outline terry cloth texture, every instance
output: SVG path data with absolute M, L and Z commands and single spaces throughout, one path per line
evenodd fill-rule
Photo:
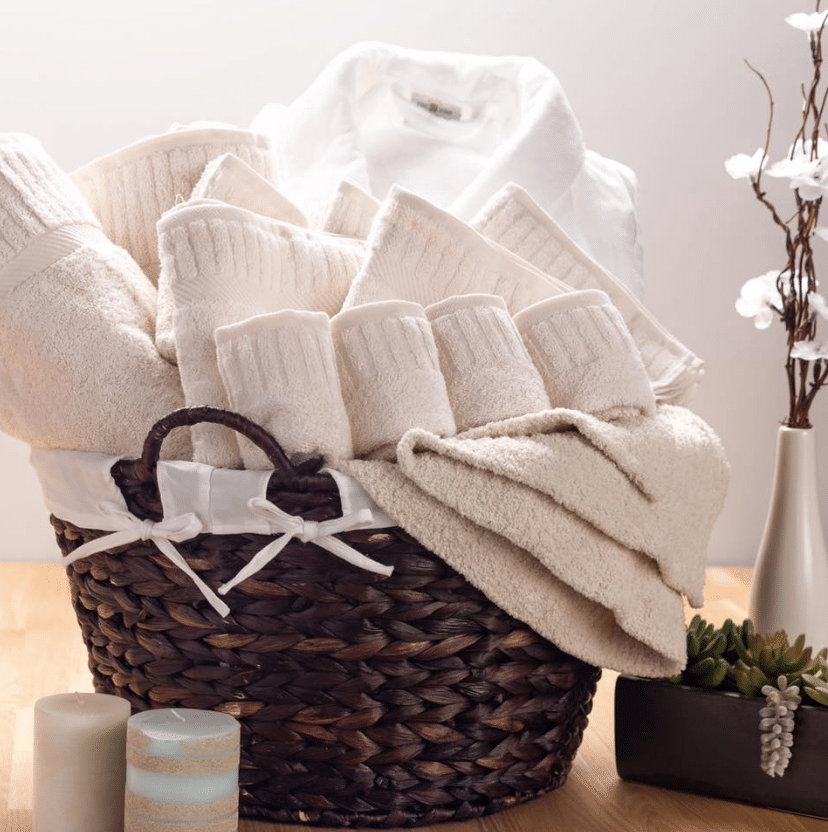
M 157 224 L 162 265 L 159 291 L 163 307 L 165 293 L 169 293 L 174 305 L 173 340 L 187 404 L 225 407 L 229 404 L 217 365 L 214 330 L 258 315 L 285 309 L 316 310 L 332 314 L 339 309 L 353 277 L 363 260 L 364 243 L 272 220 L 239 208 L 210 201 L 195 201 L 170 210 Z M 234 433 L 215 425 L 197 425 L 193 430 L 195 460 L 217 467 L 239 467 L 242 462 Z
M 231 153 L 226 153 L 213 160 L 206 166 L 202 175 L 192 191 L 190 199 L 213 199 L 243 208 L 273 219 L 304 227 L 308 226 L 307 219 L 298 208 L 285 197 L 268 181 L 249 165 Z
M 722 507 L 730 473 L 720 444 L 708 425 L 685 409 L 664 405 L 656 415 L 609 423 L 575 411 L 557 410 L 511 420 L 442 439 L 419 429 L 409 432 L 397 446 L 398 465 L 356 459 L 344 465 L 375 501 L 409 532 L 452 565 L 496 603 L 575 656 L 604 667 L 645 676 L 664 676 L 680 671 L 687 662 L 682 592 L 695 607 L 702 604 L 706 546 L 712 526 Z
M 422 427 L 438 435 L 455 434 L 455 424 L 431 329 L 422 307 L 415 303 L 393 300 L 362 305 L 342 312 L 332 319 L 331 325 L 345 404 L 350 421 L 355 456 L 392 457 L 396 443 L 411 428 Z
M 426 314 L 431 324 L 448 393 L 458 432 L 512 417 L 549 409 L 550 401 L 544 388 L 544 382 L 534 365 L 507 310 L 505 301 L 498 296 L 474 294 L 453 297 L 427 307 Z
M 158 281 L 159 265 L 156 224 L 162 215 L 177 203 L 189 198 L 207 163 L 218 156 L 231 152 L 267 179 L 273 181 L 273 165 L 266 137 L 225 125 L 194 126 L 173 129 L 165 134 L 146 138 L 82 167 L 73 174 L 73 179 L 99 219 L 106 234 L 114 242 L 128 251 L 154 283 Z
M 254 317 L 246 321 L 217 329 L 215 335 L 219 368 L 232 409 L 243 414 L 270 432 L 295 464 L 320 455 L 330 465 L 353 456 L 350 428 L 341 391 L 328 316 L 321 312 L 288 310 Z M 239 442 L 245 469 L 269 469 L 273 466 L 261 450 L 241 436 Z
M 607 420 L 637 414 L 652 415 L 656 407 L 655 398 L 639 353 L 623 320 L 604 292 L 596 289 L 568 293 L 533 305 L 516 314 L 514 321 L 532 360 L 543 378 L 552 406 L 582 411 Z
M 322 229 L 330 233 L 340 234 L 360 239 L 368 239 L 372 223 L 380 207 L 380 203 L 377 199 L 351 183 L 343 181 L 338 187 L 333 200 L 327 210 L 322 223 Z
M 129 255 L 106 239 L 96 219 L 69 176 L 62 171 L 34 138 L 17 134 L 0 134 L 0 385 L 0 428 L 36 447 L 91 451 L 138 456 L 147 432 L 157 420 L 184 404 L 178 370 L 159 356 L 153 341 L 155 289 Z M 164 454 L 187 460 L 191 454 L 186 432 L 177 431 L 164 446 Z
M 393 183 L 416 193 L 463 220 L 470 221 L 490 197 L 510 181 L 528 189 L 577 244 L 640 296 L 642 287 L 642 257 L 637 218 L 637 182 L 631 169 L 585 148 L 582 132 L 557 76 L 533 58 L 510 56 L 483 56 L 402 48 L 391 44 L 369 42 L 357 44 L 337 56 L 290 106 L 267 105 L 254 120 L 250 129 L 270 134 L 279 163 L 279 188 L 311 218 L 317 217 L 340 182 L 345 179 L 382 201 Z
M 384 300 L 401 299 L 427 306 L 455 295 L 472 294 L 491 294 L 503 297 L 511 314 L 532 304 L 570 289 L 476 232 L 470 226 L 415 195 L 398 189 L 393 189 L 374 222 L 368 241 L 368 254 L 347 295 L 343 308 Z
M 582 250 L 524 189 L 514 185 L 508 185 L 491 199 L 472 223 L 477 230 L 573 289 L 599 289 L 605 292 L 621 314 L 641 355 L 658 402 L 679 404 L 688 400 L 697 387 L 704 373 L 703 362 L 663 327 L 625 285 Z

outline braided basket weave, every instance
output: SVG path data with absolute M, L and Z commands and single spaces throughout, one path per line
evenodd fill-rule
M 241 722 L 240 815 L 265 821 L 347 827 L 400 827 L 474 818 L 523 802 L 562 785 L 582 738 L 600 670 L 569 656 L 491 603 L 464 578 L 399 528 L 346 532 L 342 540 L 395 570 L 389 578 L 357 569 L 314 545 L 293 540 L 261 572 L 241 583 L 226 597 L 233 611 L 224 620 L 205 600 L 197 588 L 147 540 L 88 556 L 68 566 L 72 599 L 87 648 L 96 691 L 124 696 L 136 711 L 162 707 L 214 709 L 236 717 Z M 340 516 L 339 493 L 330 475 L 294 468 L 269 434 L 237 414 L 211 408 L 191 408 L 175 412 L 152 427 L 139 460 L 118 460 L 112 472 L 133 515 L 158 522 L 162 516 L 155 473 L 162 441 L 173 428 L 205 421 L 224 424 L 259 444 L 275 467 L 266 496 L 282 510 L 316 522 Z M 189 564 L 212 589 L 231 579 L 271 538 L 255 534 L 202 535 L 176 545 Z M 105 532 L 81 529 L 55 517 L 51 519 L 64 556 Z

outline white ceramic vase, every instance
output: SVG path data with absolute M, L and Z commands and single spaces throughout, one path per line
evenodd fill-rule
M 821 522 L 817 484 L 814 430 L 784 427 L 779 428 L 773 485 L 765 528 L 757 557 L 751 589 L 749 614 L 758 633 L 771 633 L 784 628 L 791 642 L 802 632 L 806 635 L 806 644 L 812 645 L 816 651 L 828 645 L 828 551 Z

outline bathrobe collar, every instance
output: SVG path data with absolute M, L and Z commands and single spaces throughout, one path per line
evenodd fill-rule
M 530 190 L 541 204 L 553 204 L 568 190 L 584 164 L 585 149 L 581 131 L 557 77 L 535 59 L 520 57 L 489 57 L 408 49 L 375 42 L 363 42 L 345 51 L 329 64 L 304 93 L 287 108 L 269 105 L 255 119 L 251 128 L 278 136 L 279 187 L 310 214 L 319 213 L 344 178 L 368 192 L 372 192 L 364 146 L 366 125 L 361 124 L 357 110 L 364 99 L 385 83 L 394 85 L 404 95 L 430 94 L 435 100 L 462 103 L 478 101 L 498 88 L 514 100 L 514 112 L 509 123 L 503 125 L 503 139 L 492 151 L 489 147 L 482 166 L 470 182 L 457 182 L 459 194 L 445 209 L 462 219 L 470 220 L 492 194 L 511 181 Z M 421 109 L 423 130 L 430 120 L 435 129 L 451 128 L 452 118 L 439 118 Z M 433 196 L 423 191 L 422 196 L 433 201 Z M 462 129 L 463 114 L 456 122 Z

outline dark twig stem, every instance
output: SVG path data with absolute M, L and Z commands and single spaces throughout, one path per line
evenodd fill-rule
M 769 113 L 762 159 L 757 174 L 750 179 L 756 199 L 769 211 L 774 222 L 785 234 L 786 260 L 777 280 L 781 306 L 773 306 L 787 330 L 787 355 L 785 364 L 789 391 L 789 412 L 783 423 L 789 427 L 810 428 L 809 412 L 818 390 L 828 384 L 828 357 L 809 361 L 791 355 L 796 343 L 813 341 L 816 336 L 816 316 L 810 308 L 809 298 L 817 289 L 812 239 L 817 227 L 823 196 L 807 199 L 802 196 L 801 187 L 794 189 L 795 211 L 787 221 L 782 219 L 776 207 L 762 188 L 762 170 L 769 155 L 775 104 L 770 86 L 761 72 L 745 61 L 748 68 L 758 76 L 766 91 L 769 103 Z M 800 85 L 803 102 L 802 118 L 792 144 L 789 159 L 793 160 L 806 155 L 810 162 L 817 163 L 813 177 L 821 184 L 823 172 L 828 180 L 828 157 L 820 156 L 820 133 L 824 130 L 828 139 L 828 125 L 822 124 L 828 98 L 828 87 L 821 92 L 822 38 L 828 17 L 818 30 L 808 34 L 813 74 L 808 84 Z M 820 0 L 816 0 L 816 13 L 820 12 Z

